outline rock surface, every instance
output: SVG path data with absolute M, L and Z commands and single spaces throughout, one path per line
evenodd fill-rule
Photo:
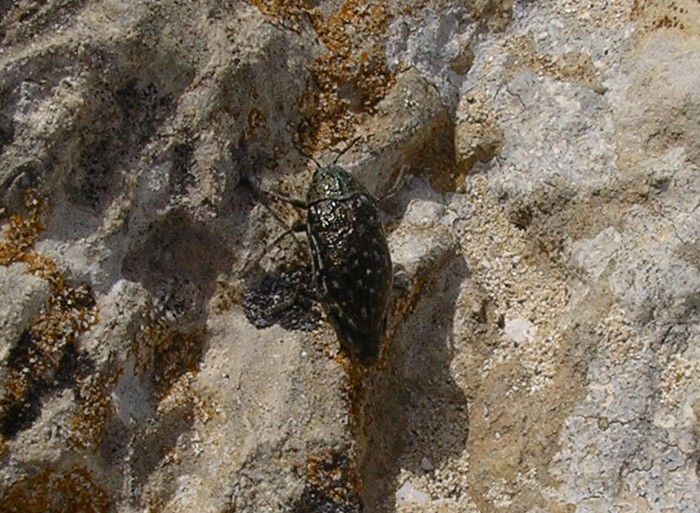
M 595 2 L 455 1 L 327 1 L 23 0 L 0 3 L 0 285 L 0 510 L 11 512 L 469 512 L 696 512 L 700 500 L 700 73 L 700 5 L 692 0 Z M 383 200 L 395 273 L 392 309 L 379 365 L 365 370 L 341 354 L 333 329 L 302 286 L 308 277 L 305 237 L 275 239 L 304 216 L 286 204 L 262 205 L 247 183 L 301 197 L 313 171 L 303 153 L 326 164 L 357 136 L 361 139 L 339 160 Z

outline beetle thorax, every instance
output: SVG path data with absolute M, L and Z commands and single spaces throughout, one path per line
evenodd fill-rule
M 310 204 L 320 200 L 329 199 L 333 198 L 338 199 L 346 198 L 356 193 L 365 193 L 367 192 L 363 185 L 355 178 L 341 167 L 336 165 L 332 165 L 325 167 L 321 167 L 316 170 L 313 176 L 312 182 L 308 190 L 307 201 Z

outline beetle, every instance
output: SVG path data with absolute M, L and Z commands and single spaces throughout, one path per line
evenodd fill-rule
M 341 167 L 334 164 L 316 169 L 307 194 L 306 204 L 307 216 L 306 229 L 313 260 L 313 275 L 324 306 L 336 329 L 342 347 L 365 365 L 371 365 L 376 359 L 385 329 L 391 289 L 393 282 L 392 262 L 376 199 L 368 192 L 361 182 Z
M 322 166 L 312 158 L 317 165 L 304 201 L 268 191 L 266 194 L 306 210 L 306 231 L 312 258 L 313 279 L 321 302 L 336 331 L 342 349 L 367 367 L 376 361 L 385 329 L 393 281 L 393 272 L 390 253 L 377 201 L 359 180 L 335 162 L 353 145 L 354 141 L 339 154 L 331 165 Z

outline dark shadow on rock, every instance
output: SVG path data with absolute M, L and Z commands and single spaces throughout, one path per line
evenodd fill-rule
M 168 454 L 172 453 L 183 438 L 189 441 L 194 423 L 195 415 L 193 402 L 186 402 L 160 415 L 158 419 L 154 419 L 149 423 L 143 424 L 137 429 L 132 431 L 132 453 L 129 463 L 129 472 L 133 478 L 130 492 L 132 496 L 141 497 L 141 503 L 136 505 L 145 509 L 143 490 L 152 474 L 167 461 Z M 172 480 L 164 479 L 162 485 L 149 493 L 166 502 L 176 493 L 177 481 L 173 476 Z
M 466 448 L 469 426 L 467 397 L 450 375 L 450 364 L 453 356 L 451 345 L 455 307 L 460 285 L 469 272 L 464 259 L 459 255 L 426 283 L 414 309 L 410 311 L 388 344 L 385 367 L 373 370 L 364 385 L 359 415 L 359 447 L 363 488 L 362 493 L 366 510 L 375 513 L 394 510 L 394 494 L 399 484 L 397 480 L 402 468 L 417 474 L 429 472 L 451 458 L 458 457 Z
M 274 166 L 269 157 L 256 153 L 252 147 L 249 152 L 246 143 L 242 143 L 238 154 L 233 157 L 241 171 L 240 190 L 250 198 L 254 204 L 266 204 L 266 211 L 263 217 L 273 225 L 278 224 L 269 235 L 270 239 L 260 239 L 260 247 L 255 249 L 243 270 L 244 287 L 242 306 L 248 321 L 260 330 L 276 324 L 287 330 L 312 331 L 318 327 L 322 318 L 322 309 L 314 283 L 308 245 L 305 238 L 296 235 L 297 228 L 292 229 L 293 222 L 285 217 L 277 207 L 284 202 L 265 197 L 257 171 L 270 171 Z M 257 231 L 264 233 L 264 225 L 259 225 Z
M 160 224 L 152 229 L 145 240 L 137 247 L 131 248 L 123 263 L 122 272 L 127 279 L 142 283 L 169 317 L 186 324 L 196 323 L 205 317 L 206 303 L 214 292 L 218 274 L 229 271 L 233 256 L 230 248 L 209 228 L 188 218 L 186 213 L 175 212 L 162 220 Z
M 14 140 L 15 134 L 14 126 L 12 118 L 0 111 L 0 154 L 6 145 L 10 144 Z
M 261 329 L 277 324 L 287 330 L 312 331 L 319 326 L 322 316 L 320 304 L 316 300 L 316 293 L 312 278 L 311 265 L 283 264 L 271 272 L 265 273 L 261 280 L 247 286 L 242 305 L 246 317 L 256 328 Z

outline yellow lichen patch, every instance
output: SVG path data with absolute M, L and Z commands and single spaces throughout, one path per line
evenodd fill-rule
M 47 512 L 58 513 L 102 513 L 110 510 L 110 503 L 107 493 L 101 488 L 93 483 L 88 470 L 82 467 L 75 467 L 63 473 L 48 469 L 44 470 L 33 476 L 23 478 L 11 484 L 0 499 L 2 505 L 2 511 L 9 513 L 43 513 Z
M 115 408 L 110 396 L 111 391 L 116 383 L 122 369 L 113 369 L 106 377 L 98 373 L 83 377 L 79 377 L 78 400 L 80 405 L 72 420 L 72 426 L 71 441 L 76 447 L 85 448 L 96 446 L 103 437 L 106 421 L 114 413 Z
M 668 359 L 668 363 L 663 369 L 661 375 L 660 387 L 661 397 L 661 404 L 667 408 L 671 409 L 676 408 L 690 401 L 690 397 L 689 390 L 700 382 L 700 363 L 690 357 L 685 353 L 671 355 Z M 692 353 L 692 349 L 688 351 Z
M 598 73 L 591 59 L 590 55 L 579 52 L 568 52 L 558 55 L 538 53 L 533 34 L 529 32 L 514 38 L 508 44 L 513 60 L 507 69 L 510 76 L 525 69 L 530 69 L 537 72 L 544 73 L 561 80 L 575 82 L 601 93 L 604 89 Z
M 315 26 L 320 40 L 325 46 L 326 50 L 310 68 L 316 87 L 307 91 L 302 101 L 303 118 L 302 127 L 302 142 L 311 146 L 326 147 L 351 136 L 359 114 L 371 113 L 376 105 L 387 93 L 396 80 L 388 67 L 384 50 L 389 12 L 385 2 L 371 1 L 346 0 L 326 21 L 315 17 Z
M 611 308 L 608 313 L 595 327 L 595 334 L 604 342 L 598 347 L 598 351 L 605 354 L 609 361 L 621 366 L 624 362 L 632 360 L 644 351 L 645 347 L 649 342 L 640 336 L 627 318 L 624 311 L 619 308 Z
M 376 105 L 387 93 L 394 83 L 394 76 L 388 67 L 384 50 L 389 12 L 386 2 L 374 1 L 345 0 L 337 10 L 325 16 L 308 1 L 251 0 L 263 13 L 276 18 L 298 31 L 303 18 L 307 18 L 326 50 L 309 67 L 313 85 L 306 90 L 301 99 L 302 121 L 300 127 L 301 145 L 311 149 L 327 147 L 352 136 L 357 119 L 362 114 L 371 113 Z
M 158 402 L 171 393 L 171 388 L 177 385 L 183 376 L 189 375 L 194 376 L 199 372 L 199 364 L 204 348 L 204 338 L 201 333 L 193 330 L 183 332 L 171 327 L 162 315 L 152 312 L 148 321 L 142 326 L 133 342 L 135 361 L 137 362 L 136 371 L 137 375 L 144 377 L 148 375 L 152 376 L 153 388 Z
M 55 388 L 64 387 L 75 382 L 79 363 L 78 353 L 75 345 L 76 337 L 97 321 L 97 309 L 92 292 L 87 287 L 70 285 L 53 260 L 30 249 L 43 229 L 41 218 L 45 210 L 45 203 L 30 192 L 25 198 L 28 216 L 12 215 L 0 242 L 0 264 L 5 265 L 15 262 L 25 262 L 31 273 L 49 282 L 51 293 L 48 301 L 32 324 L 23 334 L 9 354 L 7 375 L 0 391 L 0 433 L 7 438 L 28 427 L 38 415 L 42 395 Z

